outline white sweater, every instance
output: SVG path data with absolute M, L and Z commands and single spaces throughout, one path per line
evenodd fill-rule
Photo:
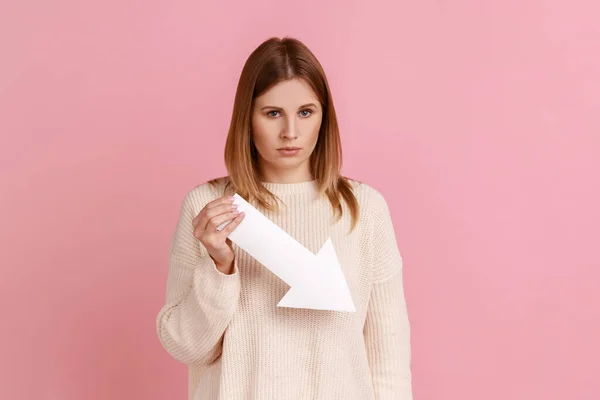
M 352 217 L 344 204 L 344 217 L 336 223 L 327 198 L 317 198 L 315 182 L 288 184 L 263 183 L 269 190 L 280 197 L 286 205 L 277 212 L 267 211 L 252 203 L 261 212 L 315 254 L 330 236 L 357 309 L 355 313 L 276 307 L 290 287 L 234 244 L 235 255 L 234 274 L 226 275 L 219 272 L 204 248 L 192 233 L 192 220 L 208 202 L 223 195 L 222 188 L 213 188 L 207 182 L 190 190 L 184 199 L 170 249 L 165 303 L 157 317 L 157 334 L 162 345 L 173 358 L 189 366 L 189 400 L 412 400 L 410 331 L 402 281 L 402 261 L 387 204 L 380 193 L 366 184 L 352 181 L 360 208 L 360 219 L 355 229 L 348 235 Z

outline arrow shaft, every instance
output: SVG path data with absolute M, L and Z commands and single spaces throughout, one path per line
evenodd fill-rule
M 308 267 L 314 263 L 316 256 L 286 232 L 240 197 L 236 195 L 235 203 L 239 205 L 237 210 L 245 212 L 245 217 L 235 230 L 228 235 L 230 239 L 290 286 L 298 275 L 299 269 Z

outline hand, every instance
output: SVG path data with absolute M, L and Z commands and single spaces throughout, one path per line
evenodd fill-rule
M 234 254 L 231 242 L 227 237 L 239 224 L 244 219 L 244 213 L 237 210 L 237 205 L 233 204 L 233 197 L 225 196 L 212 201 L 206 205 L 192 221 L 194 227 L 193 234 L 204 246 L 220 271 L 224 273 L 233 273 L 232 269 L 234 258 Z M 231 221 L 227 226 L 220 231 L 217 231 L 217 227 L 227 221 Z

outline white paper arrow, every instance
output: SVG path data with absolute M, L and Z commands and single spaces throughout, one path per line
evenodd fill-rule
M 253 257 L 290 286 L 289 290 L 277 305 L 281 307 L 302 308 L 339 311 L 355 312 L 355 307 L 347 284 L 335 252 L 331 239 L 327 240 L 319 252 L 315 255 L 237 194 L 234 194 L 234 204 L 238 204 L 238 210 L 245 213 L 245 218 L 227 237 Z M 217 230 L 222 230 L 230 221 L 219 226 Z

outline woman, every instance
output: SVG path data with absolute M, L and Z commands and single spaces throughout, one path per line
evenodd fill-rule
M 225 151 L 225 161 L 229 176 L 204 183 L 190 190 L 184 199 L 170 249 L 166 302 L 157 316 L 157 333 L 163 347 L 177 360 L 189 366 L 189 399 L 258 400 L 353 400 L 412 400 L 410 360 L 410 333 L 402 281 L 402 262 L 386 201 L 373 187 L 341 176 L 341 144 L 334 106 L 324 71 L 315 56 L 299 40 L 273 38 L 264 42 L 252 53 L 244 66 L 238 86 Z M 226 238 L 243 220 L 245 214 L 237 212 L 230 196 L 235 193 L 240 195 L 313 253 L 317 253 L 327 239 L 331 238 L 357 311 L 349 312 L 276 307 L 289 288 L 283 281 Z M 221 232 L 216 228 L 229 221 Z

